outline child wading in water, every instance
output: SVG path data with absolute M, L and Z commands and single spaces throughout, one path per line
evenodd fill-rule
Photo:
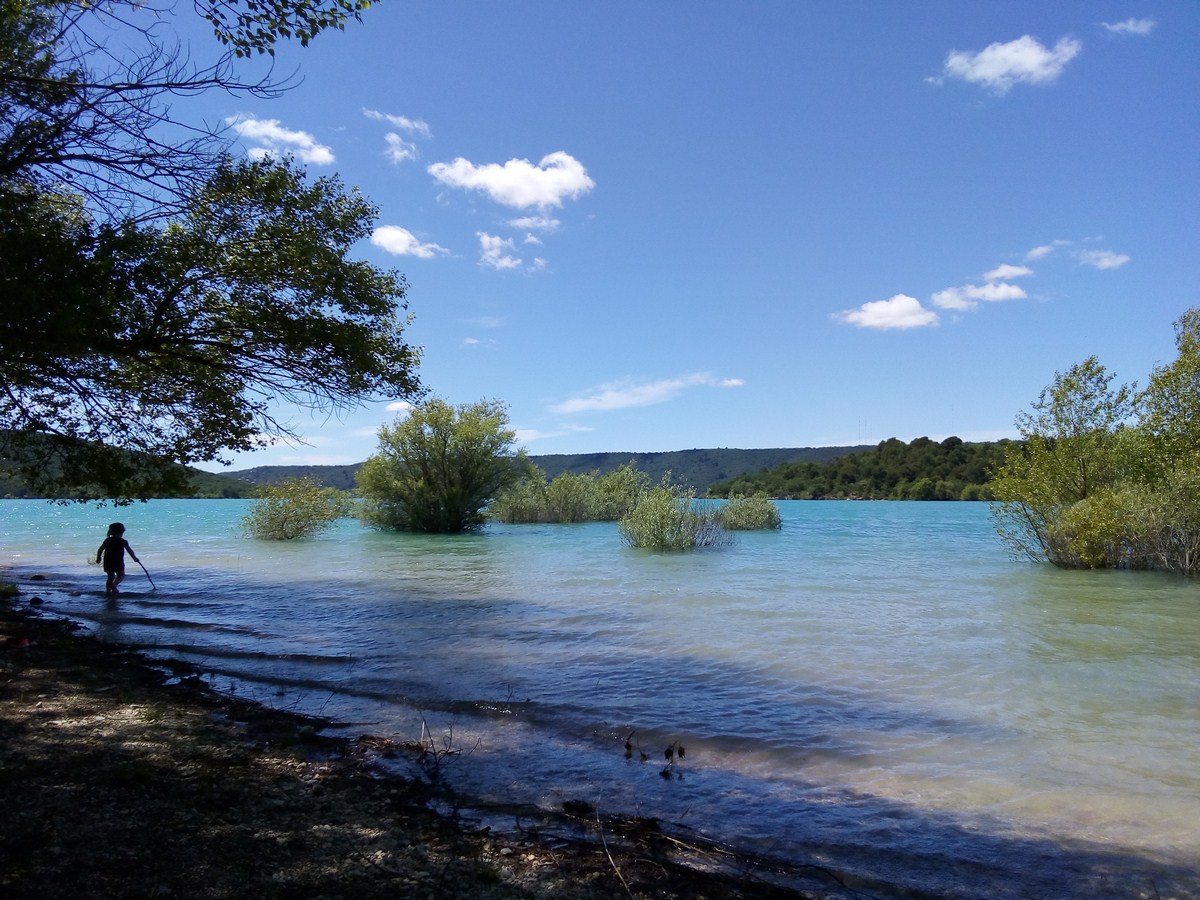
M 124 555 L 127 550 L 135 562 L 140 562 L 129 543 L 123 536 L 126 527 L 121 522 L 114 522 L 109 526 L 107 536 L 98 549 L 96 559 L 98 563 L 102 561 L 106 579 L 105 593 L 109 596 L 115 596 L 119 594 L 117 587 L 125 576 Z

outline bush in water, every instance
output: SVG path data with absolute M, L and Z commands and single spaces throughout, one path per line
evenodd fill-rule
M 717 518 L 720 525 L 729 531 L 780 529 L 782 525 L 780 512 L 775 503 L 767 497 L 765 493 L 761 492 L 750 496 L 732 495 L 727 504 L 718 508 Z
M 680 551 L 731 543 L 732 537 L 719 523 L 716 506 L 697 504 L 693 490 L 680 493 L 665 483 L 646 492 L 630 513 L 619 522 L 619 529 L 622 539 L 631 546 L 656 551 Z
M 279 484 L 263 488 L 258 498 L 253 501 L 249 512 L 242 520 L 244 532 L 255 538 L 265 540 L 290 540 L 314 535 L 326 529 L 335 521 L 351 515 L 351 504 L 344 492 L 322 486 L 313 478 L 306 476 L 287 480 Z

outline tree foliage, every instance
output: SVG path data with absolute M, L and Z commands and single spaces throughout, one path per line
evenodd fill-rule
M 533 465 L 497 496 L 489 511 L 492 517 L 507 523 L 571 523 L 589 521 L 617 521 L 628 513 L 649 487 L 649 476 L 639 470 L 630 462 L 613 471 L 605 473 L 595 472 L 581 474 L 562 472 L 547 483 L 544 472 Z
M 1010 445 L 990 487 L 996 499 L 992 512 L 1000 536 L 1015 553 L 1068 568 L 1159 568 L 1191 574 L 1200 574 L 1200 458 L 1194 413 L 1200 410 L 1200 312 L 1192 308 L 1176 322 L 1177 357 L 1170 365 L 1153 370 L 1148 388 L 1139 394 L 1131 385 L 1113 386 L 1114 377 L 1093 356 L 1058 375 L 1016 423 L 1025 441 Z
M 937 443 L 924 436 L 907 444 L 894 438 L 882 442 L 873 449 L 842 455 L 826 462 L 794 461 L 766 470 L 746 474 L 713 484 L 707 493 L 715 497 L 761 494 L 784 499 L 987 500 L 985 489 L 991 470 L 1001 461 L 1003 445 L 992 443 L 967 443 L 954 436 Z
M 273 56 L 275 44 L 282 38 L 296 38 L 304 47 L 320 32 L 329 28 L 343 29 L 349 20 L 361 21 L 361 12 L 371 6 L 371 0 L 327 0 L 321 3 L 309 0 L 209 0 L 196 6 L 207 21 L 212 24 L 217 39 L 231 47 L 237 56 L 266 53 Z
M 484 524 L 484 509 L 515 476 L 514 432 L 509 429 L 506 409 L 496 401 L 484 400 L 456 407 L 439 398 L 432 398 L 413 409 L 407 417 L 379 430 L 379 447 L 358 472 L 358 487 L 365 500 L 363 514 L 366 521 L 380 528 L 453 534 Z
M 1154 368 L 1147 387 L 1140 397 L 1143 427 L 1153 436 L 1160 455 L 1157 463 L 1169 469 L 1200 469 L 1200 309 L 1194 308 L 1184 313 L 1175 324 L 1177 356 L 1171 364 Z
M 55 435 L 60 442 L 14 442 L 6 449 L 10 467 L 41 486 L 52 472 L 78 469 L 71 484 L 95 484 L 101 496 L 139 496 L 155 489 L 168 464 L 216 459 L 225 449 L 248 450 L 289 429 L 274 418 L 273 404 L 283 401 L 333 411 L 368 397 L 405 398 L 417 394 L 417 351 L 403 341 L 405 280 L 350 257 L 351 246 L 370 232 L 376 210 L 358 194 L 346 191 L 335 178 L 308 182 L 301 171 L 284 161 L 225 163 L 189 201 L 186 213 L 166 224 L 91 228 L 84 218 L 44 214 L 48 253 L 60 253 L 77 268 L 35 303 L 31 295 L 37 284 L 20 255 L 0 257 L 0 285 L 11 286 L 20 301 L 0 304 L 0 416 L 20 435 Z M 137 452 L 145 471 L 122 472 L 117 449 Z M 25 247 L 36 236 L 9 228 L 0 242 Z M 48 465 L 47 450 L 63 457 L 58 467 Z M 37 194 L 25 198 L 36 211 Z
M 83 4 L 61 0 L 2 0 L 0 10 L 0 183 L 16 182 L 52 195 L 78 194 L 86 198 L 92 213 L 111 223 L 132 215 L 156 217 L 177 212 L 179 203 L 206 180 L 229 146 L 219 124 L 209 125 L 183 117 L 181 100 L 210 91 L 260 98 L 276 96 L 289 85 L 264 78 L 241 79 L 236 58 L 272 52 L 279 41 L 294 38 L 305 44 L 324 28 L 342 28 L 368 5 L 366 0 L 198 0 L 189 7 L 212 25 L 217 41 L 210 49 L 181 46 L 169 23 L 173 17 L 190 14 L 188 4 L 174 0 L 100 0 Z
M 241 96 L 272 97 L 288 84 L 237 76 L 237 57 L 271 52 L 278 41 L 296 37 L 303 44 L 324 28 L 341 27 L 366 7 L 365 0 L 198 0 L 192 7 L 167 0 L 0 0 L 0 423 L 10 430 L 0 448 L 3 472 L 20 476 L 40 493 L 125 498 L 173 492 L 181 482 L 171 464 L 214 459 L 291 432 L 273 417 L 273 404 L 284 401 L 328 410 L 371 397 L 406 397 L 416 394 L 416 352 L 401 341 L 405 285 L 399 276 L 350 260 L 348 249 L 370 231 L 376 210 L 332 178 L 309 183 L 289 162 L 229 163 L 223 128 L 189 121 L 180 111 L 187 97 L 214 90 Z M 209 53 L 180 45 L 166 22 L 174 15 L 199 14 L 212 24 L 218 40 Z
M 351 503 L 344 493 L 335 489 L 323 487 L 313 479 L 301 477 L 261 489 L 243 520 L 243 528 L 250 536 L 264 540 L 292 540 L 319 534 L 338 520 L 351 514 Z

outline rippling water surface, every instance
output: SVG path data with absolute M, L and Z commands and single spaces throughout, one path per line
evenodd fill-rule
M 356 723 L 353 727 L 412 741 L 428 729 L 464 752 L 447 763 L 452 782 L 479 797 L 553 804 L 581 798 L 606 811 L 651 816 L 762 853 L 946 894 L 1005 897 L 1200 896 L 1200 584 L 1155 574 L 1062 572 L 1015 562 L 999 547 L 984 504 L 785 502 L 782 532 L 739 534 L 733 547 L 663 557 L 626 548 L 612 525 L 490 526 L 479 534 L 451 537 L 382 534 L 348 520 L 319 539 L 292 544 L 246 541 L 237 532 L 245 501 L 157 501 L 116 512 L 158 589 L 131 562 L 126 593 L 115 606 L 103 600 L 100 568 L 88 565 L 114 511 L 7 500 L 0 504 L 0 558 L 20 580 L 40 571 L 46 608 L 84 622 L 104 638 L 134 643 L 199 664 L 219 688 Z M 663 748 L 678 740 L 687 757 L 663 778 Z M 626 759 L 622 748 L 628 736 L 651 760 Z

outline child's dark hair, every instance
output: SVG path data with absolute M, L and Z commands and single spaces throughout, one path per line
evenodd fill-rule
M 123 534 L 125 530 L 125 526 L 120 522 L 113 522 L 108 529 L 108 536 L 119 536 Z

